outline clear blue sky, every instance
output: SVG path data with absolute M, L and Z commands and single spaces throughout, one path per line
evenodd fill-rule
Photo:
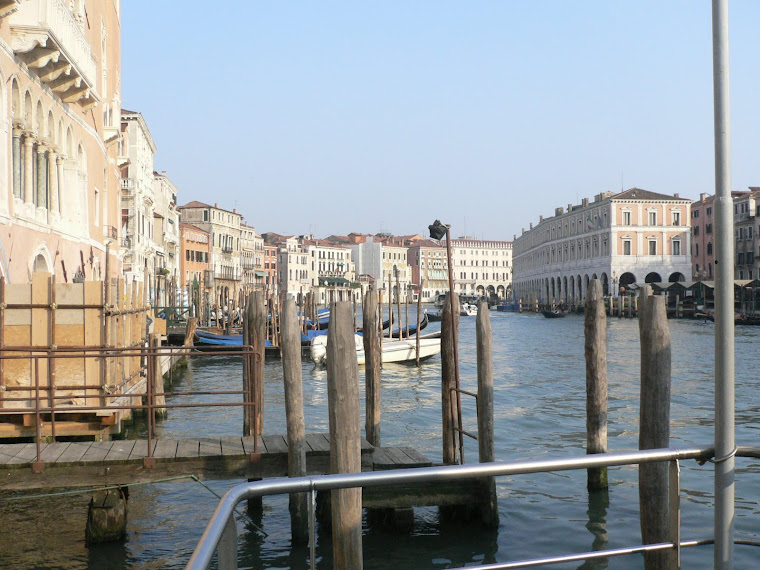
M 124 108 L 142 112 L 157 145 L 156 170 L 165 170 L 179 189 L 179 203 L 198 200 L 238 209 L 259 232 L 326 235 L 359 232 L 424 233 L 435 218 L 452 225 L 453 236 L 465 234 L 492 240 L 507 240 L 556 208 L 605 191 L 634 187 L 696 199 L 701 192 L 714 193 L 711 4 L 708 0 L 609 1 L 433 1 L 331 2 L 230 0 L 226 2 L 131 0 L 122 3 L 122 87 Z M 730 1 L 732 150 L 732 189 L 760 184 L 760 67 L 760 1 Z

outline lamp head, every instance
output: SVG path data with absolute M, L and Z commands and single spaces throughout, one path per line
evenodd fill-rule
M 442 224 L 440 220 L 436 220 L 433 224 L 429 226 L 429 229 L 431 238 L 438 240 L 442 239 L 446 234 L 447 230 L 449 226 Z

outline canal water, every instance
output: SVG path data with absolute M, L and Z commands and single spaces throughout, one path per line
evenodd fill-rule
M 587 493 L 585 471 L 503 477 L 497 480 L 500 522 L 497 530 L 483 530 L 478 523 L 450 524 L 439 522 L 437 508 L 416 509 L 412 532 L 406 534 L 365 526 L 363 541 L 365 568 L 445 568 L 636 545 L 640 541 L 636 466 L 609 469 L 609 493 Z M 241 481 L 173 482 L 131 488 L 127 542 L 119 545 L 84 546 L 87 497 L 60 496 L 0 503 L 0 567 L 127 568 L 181 568 L 186 563 L 222 493 Z M 510 461 L 582 456 L 585 452 L 585 385 L 583 316 L 547 320 L 540 315 L 492 312 L 495 384 L 495 449 L 497 461 Z M 671 320 L 672 364 L 671 447 L 713 444 L 713 323 Z M 420 366 L 387 365 L 382 372 L 382 444 L 414 446 L 435 461 L 441 461 L 440 356 Z M 639 409 L 639 341 L 637 320 L 611 319 L 608 325 L 609 404 L 609 450 L 637 449 Z M 308 568 L 308 548 L 290 546 L 287 498 L 265 498 L 263 514 L 250 518 L 242 508 L 238 521 L 241 568 Z M 736 329 L 736 410 L 737 442 L 742 445 L 758 445 L 760 386 L 756 365 L 760 326 Z M 682 465 L 682 538 L 686 540 L 712 537 L 713 520 L 713 466 L 687 462 Z M 159 435 L 172 438 L 239 434 L 243 428 L 240 409 L 174 409 L 159 427 Z M 760 460 L 737 459 L 736 538 L 760 540 L 760 523 L 757 500 L 760 495 Z M 187 371 L 175 381 L 174 391 L 239 389 L 241 364 L 236 358 L 204 358 L 193 359 Z M 306 432 L 328 432 L 326 372 L 305 360 L 303 367 Z M 266 361 L 265 433 L 285 433 L 284 400 L 280 361 Z M 460 364 L 463 389 L 476 390 L 475 318 L 462 317 L 460 328 Z M 556 565 L 551 568 L 643 568 L 642 557 L 635 555 L 601 562 Z M 684 549 L 683 568 L 711 568 L 712 546 Z M 736 568 L 756 567 L 760 549 L 749 546 L 736 546 Z M 329 534 L 317 533 L 318 568 L 332 568 Z M 474 400 L 463 399 L 464 428 L 476 429 Z M 465 441 L 465 456 L 470 460 L 477 458 L 477 442 Z

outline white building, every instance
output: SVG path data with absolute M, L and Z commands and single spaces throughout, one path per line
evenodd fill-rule
M 156 202 L 154 194 L 154 159 L 156 147 L 143 116 L 139 112 L 121 110 L 122 136 L 119 146 L 119 152 L 121 168 L 121 202 L 122 206 L 121 225 L 121 252 L 123 263 L 123 272 L 128 283 L 134 280 L 148 284 L 151 299 L 154 298 L 156 267 L 156 250 L 154 220 L 156 209 Z
M 481 297 L 485 296 L 490 299 L 506 299 L 512 283 L 512 242 L 506 241 L 497 241 L 479 240 L 467 237 L 452 239 L 451 247 L 452 251 L 452 262 L 454 269 L 454 288 L 461 295 Z
M 352 259 L 352 250 L 348 247 L 334 244 L 321 240 L 309 239 L 303 241 L 309 256 L 309 277 L 312 292 L 317 296 L 317 303 L 326 305 L 333 301 L 351 299 L 355 292 L 359 301 L 361 290 L 353 287 L 355 283 L 355 265 Z
M 159 292 L 158 299 L 164 304 L 170 305 L 176 302 L 175 295 L 184 282 L 182 277 L 179 273 L 180 245 L 179 214 L 176 208 L 177 204 L 177 189 L 168 177 L 164 170 L 160 173 L 154 172 L 153 187 L 154 203 L 153 214 L 154 218 L 153 223 L 154 233 L 156 273 L 159 277 Z
M 596 278 L 601 280 L 605 294 L 617 293 L 619 287 L 643 282 L 684 281 L 687 275 L 691 275 L 690 214 L 691 200 L 633 188 L 617 194 L 609 192 L 597 195 L 592 203 L 585 198 L 580 205 L 569 204 L 567 209 L 557 208 L 553 217 L 545 219 L 541 217 L 538 225 L 522 233 L 514 242 L 514 285 L 516 297 L 528 301 L 577 303 L 584 300 L 589 281 Z

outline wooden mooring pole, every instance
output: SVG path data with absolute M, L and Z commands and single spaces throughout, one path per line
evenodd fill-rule
M 361 453 L 358 375 L 358 368 L 351 314 L 351 303 L 344 301 L 332 304 L 327 347 L 327 373 L 330 443 L 330 463 L 331 473 L 361 473 Z M 362 490 L 357 488 L 335 490 L 331 491 L 331 509 L 334 567 L 340 569 L 360 570 L 363 566 L 362 553 Z
M 586 401 L 587 454 L 607 453 L 608 449 L 607 445 L 608 429 L 608 381 L 606 347 L 607 343 L 606 330 L 606 318 L 601 283 L 597 278 L 590 282 L 587 293 L 584 313 L 585 323 Z M 607 489 L 608 485 L 607 467 L 587 469 L 587 486 L 589 490 Z
M 476 320 L 477 370 L 478 389 L 477 408 L 479 462 L 484 463 L 494 461 L 494 408 L 492 338 L 492 331 L 487 301 L 481 300 L 478 304 L 478 310 Z M 483 480 L 483 501 L 481 505 L 481 518 L 484 524 L 490 527 L 498 527 L 499 522 L 498 505 L 495 487 L 495 480 L 492 476 Z
M 365 295 L 363 305 L 363 341 L 365 356 L 365 407 L 366 419 L 365 426 L 366 438 L 370 444 L 377 447 L 381 446 L 381 431 L 380 427 L 381 411 L 380 362 L 379 339 L 378 296 L 376 290 L 370 290 Z
M 282 356 L 288 447 L 288 477 L 298 477 L 306 475 L 306 457 L 305 426 L 303 400 L 301 347 L 300 330 L 295 300 L 291 298 L 284 300 L 281 337 Z M 305 542 L 309 538 L 307 495 L 303 493 L 292 493 L 289 499 L 292 541 Z
M 671 347 L 664 296 L 648 296 L 649 291 L 642 290 L 639 307 L 639 323 L 641 350 L 641 380 L 639 449 L 667 448 L 669 443 L 670 400 L 671 390 Z M 672 538 L 669 532 L 669 463 L 652 463 L 639 465 L 639 481 L 640 519 L 643 544 L 670 542 Z M 673 568 L 675 551 L 669 552 L 647 552 L 644 556 L 646 570 Z
M 442 458 L 444 464 L 454 464 L 458 463 L 461 452 L 457 430 L 457 417 L 454 408 L 459 400 L 455 391 L 457 382 L 457 360 L 455 356 L 457 332 L 459 321 L 459 302 L 458 295 L 449 292 L 443 306 L 441 326 L 441 341 L 442 345 L 441 358 L 442 390 L 442 435 L 443 451 Z M 451 305 L 455 306 L 452 312 Z

